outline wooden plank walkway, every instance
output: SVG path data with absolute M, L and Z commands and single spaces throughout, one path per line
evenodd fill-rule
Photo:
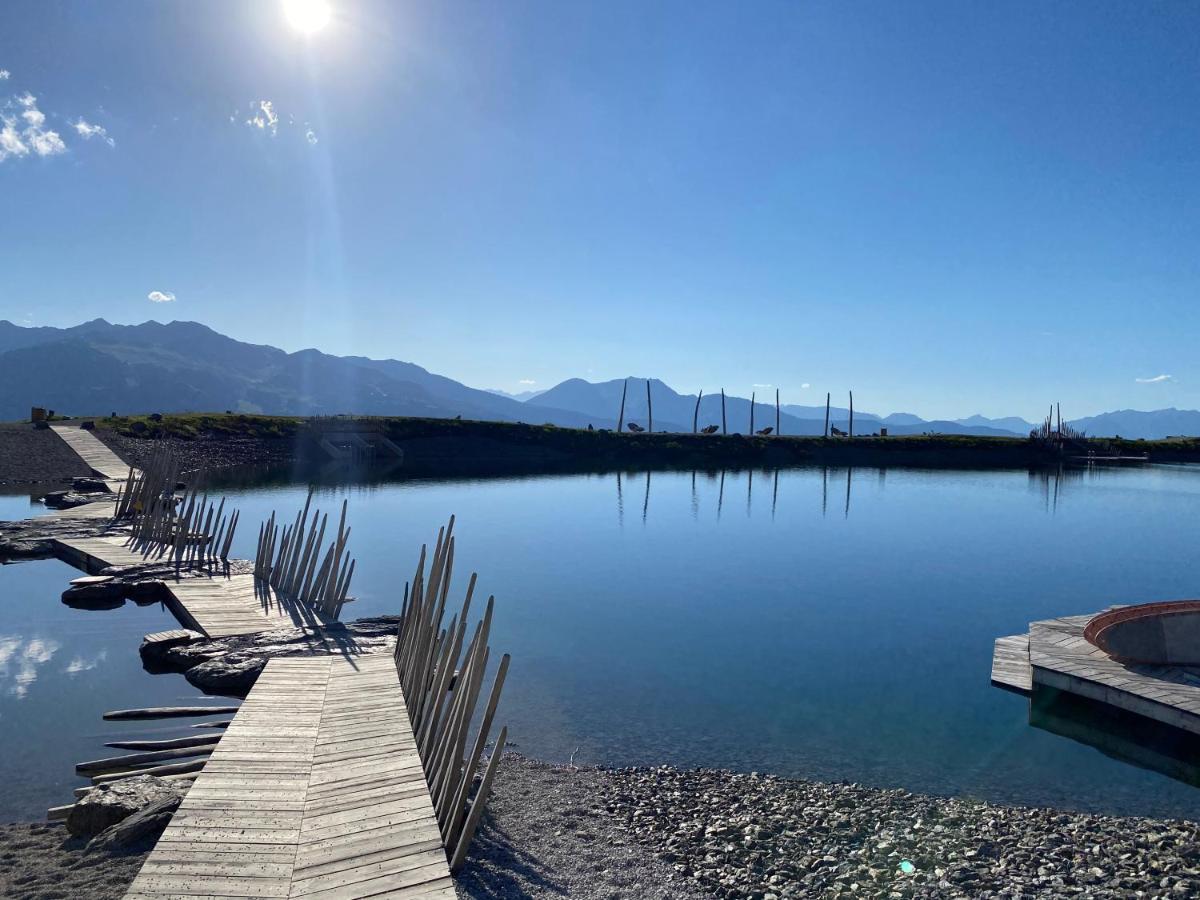
M 284 627 L 299 626 L 317 627 L 331 624 L 331 620 L 305 605 L 283 599 L 268 585 L 258 583 L 252 574 L 226 576 L 218 574 L 208 578 L 189 578 L 167 584 L 177 606 L 172 606 L 176 616 L 187 627 L 196 629 L 212 638 L 255 633 Z
M 127 478 L 130 466 L 93 434 L 74 425 L 65 425 L 51 424 L 51 429 L 68 444 L 92 471 L 101 478 L 119 480 Z
M 1033 689 L 1032 672 L 1029 662 L 1029 635 L 1017 635 L 995 639 L 991 678 L 992 684 L 1021 692 L 1028 692 Z
M 453 900 L 456 896 L 390 652 L 358 657 L 275 658 L 269 662 L 131 886 L 126 900 L 172 897 L 299 898 L 326 900 L 381 897 Z
M 331 624 L 332 620 L 301 604 L 283 599 L 271 587 L 257 585 L 253 575 L 225 575 L 219 572 L 208 576 L 195 576 L 165 582 L 171 595 L 167 604 L 183 626 L 213 638 L 256 633 L 292 626 L 320 627 Z M 125 546 L 126 535 L 82 538 L 56 539 L 57 556 L 89 573 L 97 573 L 109 566 L 131 566 L 155 561 Z

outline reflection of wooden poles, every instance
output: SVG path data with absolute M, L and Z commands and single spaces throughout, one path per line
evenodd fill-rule
M 752 390 L 752 397 L 750 403 L 749 435 L 753 436 L 755 432 L 754 425 L 754 418 L 755 394 Z
M 721 392 L 721 400 L 722 422 L 722 433 L 723 435 L 727 434 L 726 419 L 726 410 L 725 393 L 722 387 Z
M 776 387 L 776 420 L 775 433 L 777 436 L 781 434 L 780 419 L 780 410 L 779 389 Z
M 696 434 L 698 429 L 698 415 L 703 394 L 703 390 L 701 389 L 697 398 L 695 406 L 693 422 L 693 434 Z
M 823 436 L 827 438 L 829 435 L 830 402 L 830 393 L 827 391 L 827 401 L 826 405 L 824 429 Z
M 853 429 L 854 420 L 853 399 L 853 392 L 849 391 L 849 412 L 848 433 L 848 437 L 852 438 L 854 434 Z
M 624 423 L 624 414 L 626 395 L 628 383 L 628 379 L 626 379 L 623 385 L 619 416 L 617 426 L 617 431 L 618 433 L 622 432 Z
M 652 410 L 651 387 L 651 380 L 647 377 L 646 386 L 648 413 L 648 426 L 647 431 L 651 433 L 653 432 L 653 417 Z

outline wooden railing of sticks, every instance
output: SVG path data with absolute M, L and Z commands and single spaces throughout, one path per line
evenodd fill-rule
M 347 546 L 351 530 L 346 526 L 347 500 L 343 502 L 336 535 L 325 551 L 323 560 L 318 567 L 329 517 L 316 510 L 310 522 L 309 514 L 314 492 L 310 489 L 305 505 L 293 524 L 281 527 L 276 524 L 274 511 L 268 521 L 260 526 L 254 573 L 261 583 L 268 584 L 284 597 L 302 603 L 336 621 L 348 599 L 348 593 L 356 562 L 348 555 Z
M 426 580 L 426 547 L 422 547 L 420 558 L 411 586 L 407 585 L 394 655 L 406 705 L 452 873 L 461 869 L 480 819 L 507 737 L 507 727 L 501 729 L 483 776 L 474 795 L 475 774 L 488 737 L 510 661 L 508 653 L 502 656 L 470 753 L 463 757 L 490 654 L 488 643 L 495 598 L 489 597 L 483 619 L 475 625 L 469 645 L 463 650 L 476 574 L 471 575 L 462 609 L 442 628 L 454 559 L 453 517 L 439 533 Z
M 131 532 L 127 544 L 149 558 L 173 558 L 177 569 L 184 566 L 207 565 L 227 560 L 239 518 L 237 510 L 225 515 L 225 498 L 215 505 L 201 489 L 205 473 L 195 473 L 192 477 L 193 486 L 177 499 L 174 491 L 179 475 L 179 462 L 167 447 L 155 453 L 146 469 L 139 472 L 133 469 L 116 502 L 116 518 L 130 520 Z

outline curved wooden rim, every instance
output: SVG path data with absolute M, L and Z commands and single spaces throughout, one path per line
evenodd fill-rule
M 1109 650 L 1105 638 L 1106 634 L 1113 626 L 1136 619 L 1150 617 L 1160 617 L 1200 611 L 1200 598 L 1170 601 L 1162 601 L 1124 607 L 1101 613 L 1091 619 L 1085 627 L 1083 634 L 1087 641 L 1115 658 L 1123 659 Z

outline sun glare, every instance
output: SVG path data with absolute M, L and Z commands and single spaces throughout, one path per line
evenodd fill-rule
M 315 33 L 327 25 L 331 17 L 331 8 L 325 0 L 282 0 L 285 15 L 289 24 L 297 30 L 306 34 Z

